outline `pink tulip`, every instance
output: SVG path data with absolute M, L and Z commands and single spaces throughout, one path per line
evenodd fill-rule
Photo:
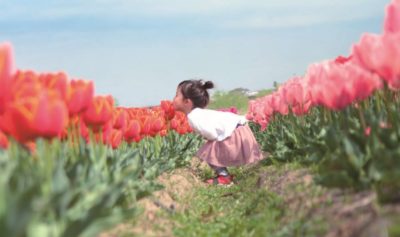
M 299 104 L 292 107 L 292 112 L 296 115 L 303 115 L 307 114 L 309 110 L 312 106 L 312 102 L 313 101 L 309 100 L 308 101 L 302 104 Z
M 371 127 L 367 126 L 369 127 L 365 128 L 364 132 L 365 136 L 369 136 L 371 132 Z
M 386 8 L 386 12 L 384 26 L 384 32 L 387 33 L 400 33 L 400 0 L 392 0 L 392 1 Z
M 238 113 L 238 111 L 236 107 L 232 106 L 228 108 L 221 108 L 217 110 L 219 111 L 226 112 L 230 112 L 236 114 Z
M 342 56 L 338 56 L 334 61 L 336 62 L 334 63 L 343 64 L 344 64 L 348 62 L 352 59 L 352 55 L 351 55 L 347 57 Z
M 353 45 L 352 51 L 354 56 L 354 62 L 358 64 L 362 67 L 381 76 L 389 85 L 391 88 L 400 89 L 400 33 L 396 34 L 388 34 L 380 35 L 368 34 L 364 34 L 358 44 Z
M 326 61 L 319 64 L 314 64 L 309 67 L 307 71 L 307 79 L 311 90 L 313 103 L 316 104 L 321 104 L 331 109 L 338 110 L 342 109 L 357 100 L 365 99 L 367 97 L 376 89 L 380 88 L 381 84 L 379 79 L 376 75 L 371 73 L 352 63 L 340 64 L 336 63 L 333 61 Z
M 303 103 L 304 96 L 303 92 L 303 88 L 300 82 L 301 78 L 302 77 L 294 77 L 290 79 L 282 86 L 286 89 L 282 89 L 283 95 L 287 104 L 292 106 L 294 105 Z
M 283 99 L 281 94 L 280 93 L 276 93 L 270 96 L 272 97 L 271 101 L 271 105 L 275 111 L 283 115 L 285 115 L 289 114 L 289 108 L 287 103 L 285 103 L 284 99 Z
M 265 98 L 264 96 L 264 101 L 262 102 L 263 104 L 262 109 L 263 107 L 263 114 L 268 117 L 269 117 L 273 116 L 274 112 L 274 109 L 271 103 L 272 97 L 273 96 L 266 96 Z

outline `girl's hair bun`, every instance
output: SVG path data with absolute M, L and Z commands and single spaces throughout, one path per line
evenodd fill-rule
M 209 81 L 205 81 L 207 82 L 204 82 L 203 86 L 202 86 L 205 90 L 214 88 L 214 86 L 213 82 Z

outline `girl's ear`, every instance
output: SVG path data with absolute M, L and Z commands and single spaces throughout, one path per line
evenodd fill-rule
M 185 98 L 183 102 L 184 102 L 185 105 L 191 108 L 193 108 L 193 103 L 190 99 L 186 98 Z

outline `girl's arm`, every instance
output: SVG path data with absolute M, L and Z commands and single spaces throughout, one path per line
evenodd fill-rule
M 193 128 L 195 131 L 196 132 L 206 139 L 212 141 L 212 140 L 216 140 L 218 136 L 217 131 L 212 126 L 208 126 L 208 124 L 206 123 L 202 123 L 198 124 L 195 124 L 193 127 Z

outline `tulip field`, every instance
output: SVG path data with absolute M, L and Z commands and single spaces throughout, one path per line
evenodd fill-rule
M 292 78 L 282 85 L 273 94 L 250 102 L 248 118 L 256 122 L 264 132 L 257 135 L 264 150 L 268 152 L 274 160 L 288 162 L 296 160 L 305 164 L 318 164 L 318 180 L 324 185 L 336 187 L 350 187 L 359 189 L 372 188 L 376 190 L 379 200 L 383 202 L 400 201 L 400 147 L 400 112 L 400 1 L 396 0 L 387 6 L 383 34 L 364 33 L 359 42 L 352 45 L 350 57 L 339 56 L 335 59 L 312 64 L 307 69 L 305 75 Z
M 149 108 L 132 108 L 116 107 L 112 96 L 104 96 L 94 95 L 94 82 L 77 79 L 71 79 L 64 73 L 38 73 L 31 70 L 14 70 L 12 48 L 10 43 L 2 43 L 0 47 L 0 167 L 0 236 L 93 236 L 101 231 L 138 214 L 138 209 L 135 202 L 161 187 L 154 180 L 161 173 L 184 165 L 189 161 L 200 143 L 200 139 L 192 134 L 184 114 L 175 112 L 170 101 L 161 101 L 160 106 Z
M 140 215 L 139 201 L 162 188 L 156 179 L 163 173 L 181 167 L 186 167 L 203 141 L 199 136 L 193 133 L 184 114 L 174 110 L 171 101 L 164 100 L 157 106 L 137 108 L 117 106 L 111 95 L 96 95 L 93 81 L 73 78 L 64 72 L 43 73 L 32 70 L 19 69 L 15 64 L 12 43 L 0 43 L 0 236 L 95 236 L 119 223 L 134 219 Z M 309 65 L 303 76 L 295 76 L 279 86 L 270 94 L 250 101 L 246 116 L 257 139 L 267 157 L 264 164 L 298 163 L 305 167 L 313 167 L 315 183 L 321 186 L 359 191 L 368 190 L 374 191 L 380 204 L 400 203 L 400 0 L 393 0 L 387 5 L 382 34 L 364 33 L 360 40 L 351 46 L 349 55 Z M 233 104 L 230 109 L 220 108 L 226 112 L 238 113 Z

